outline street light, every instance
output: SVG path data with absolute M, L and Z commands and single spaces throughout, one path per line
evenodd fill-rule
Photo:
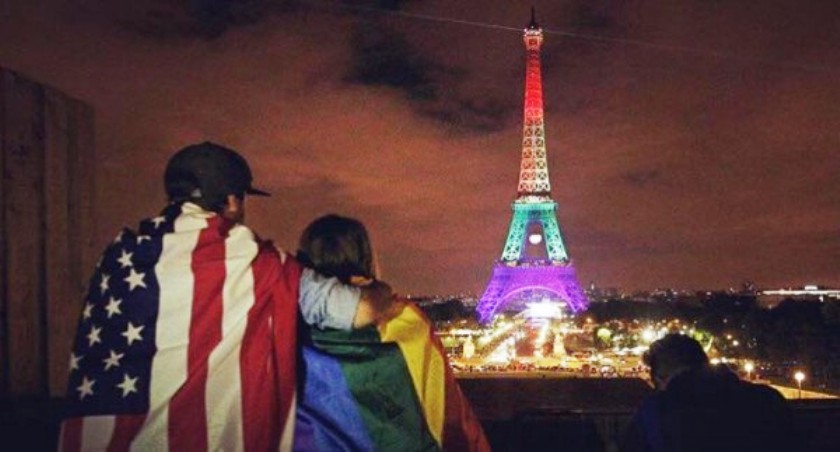
M 746 362 L 744 365 L 744 369 L 747 373 L 747 380 L 750 381 L 751 379 L 751 374 L 754 369 L 754 364 L 751 362 Z
M 797 382 L 798 386 L 798 398 L 801 399 L 802 397 L 802 383 L 805 379 L 805 375 L 802 371 L 798 371 L 794 374 L 794 378 Z

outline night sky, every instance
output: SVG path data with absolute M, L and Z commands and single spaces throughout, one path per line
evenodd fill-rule
M 96 113 L 98 237 L 102 247 L 121 226 L 156 213 L 164 204 L 161 172 L 169 155 L 183 145 L 208 139 L 236 148 L 252 162 L 257 186 L 275 193 L 273 197 L 248 202 L 248 222 L 261 234 L 292 250 L 303 227 L 318 215 L 333 212 L 358 218 L 368 224 L 384 277 L 400 292 L 422 294 L 481 292 L 502 249 L 516 192 L 520 153 L 524 58 L 521 34 L 533 3 L 546 37 L 542 52 L 548 153 L 553 197 L 560 205 L 559 221 L 581 282 L 630 289 L 665 287 L 714 289 L 738 286 L 748 278 L 764 289 L 813 283 L 840 287 L 840 5 L 834 0 L 529 1 L 423 0 L 410 1 L 110 0 L 25 1 L 0 0 L 0 64 L 92 104 Z

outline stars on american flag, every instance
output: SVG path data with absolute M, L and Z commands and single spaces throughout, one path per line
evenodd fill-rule
M 86 320 L 91 318 L 94 305 L 92 304 L 88 301 L 86 301 L 85 306 L 83 310 L 83 318 Z
M 146 288 L 146 285 L 144 281 L 145 273 L 136 272 L 134 268 L 131 268 L 129 275 L 123 280 L 129 284 L 129 291 L 133 291 L 135 288 L 139 287 Z
M 110 275 L 107 274 L 103 272 L 101 275 L 101 279 L 99 285 L 100 290 L 103 295 L 104 293 L 108 291 L 109 287 L 109 285 Z
M 87 336 L 88 342 L 88 346 L 91 347 L 95 344 L 102 342 L 100 336 L 102 329 L 101 327 L 96 327 L 95 325 L 91 325 L 91 329 Z
M 141 335 L 142 330 L 146 327 L 144 325 L 140 325 L 136 327 L 132 324 L 133 323 L 129 321 L 125 331 L 120 334 L 126 338 L 128 346 L 131 346 L 134 341 L 142 341 L 143 339 Z
M 90 379 L 89 380 L 87 376 L 83 376 L 82 384 L 76 388 L 79 393 L 79 399 L 83 401 L 86 396 L 94 396 L 93 386 L 97 381 Z
M 70 363 L 70 367 L 71 371 L 80 369 L 79 368 L 79 363 L 83 357 L 83 355 L 75 355 L 75 353 L 71 352 Z
M 125 353 L 117 353 L 112 349 L 109 357 L 102 360 L 105 365 L 104 370 L 107 371 L 112 367 L 120 367 L 120 360 L 124 357 Z
M 81 324 L 69 365 L 71 376 L 70 394 L 76 410 L 91 410 L 96 413 L 115 412 L 133 412 L 148 402 L 148 383 L 151 361 L 149 357 L 154 353 L 154 326 L 157 298 L 156 292 L 149 287 L 157 289 L 153 270 L 146 265 L 162 244 L 162 235 L 171 229 L 171 219 L 160 216 L 146 221 L 139 234 L 129 229 L 122 229 L 100 259 L 82 310 Z M 155 307 L 153 312 L 148 307 Z
M 107 313 L 108 320 L 114 315 L 122 314 L 120 307 L 122 300 L 111 297 L 108 304 L 104 307 Z
M 149 409 L 152 373 L 152 361 L 157 351 L 156 335 L 160 294 L 160 289 L 155 269 L 163 249 L 164 235 L 174 231 L 175 220 L 181 213 L 181 206 L 173 206 L 156 217 L 143 220 L 137 229 L 123 228 L 102 255 L 87 292 L 73 349 L 70 355 L 67 414 L 72 417 L 101 416 L 146 413 Z
M 126 268 L 134 266 L 132 260 L 133 253 L 129 253 L 124 248 L 121 252 L 121 256 L 116 260 L 121 264 L 121 268 Z
M 121 383 L 116 386 L 122 390 L 122 397 L 124 398 L 131 393 L 137 393 L 137 388 L 136 388 L 138 377 L 131 377 L 126 373 Z
M 166 217 L 164 216 L 160 216 L 153 218 L 149 221 L 154 224 L 155 228 L 155 229 L 159 229 L 160 225 L 166 222 Z

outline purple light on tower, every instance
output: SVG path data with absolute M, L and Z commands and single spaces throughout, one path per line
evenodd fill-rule
M 478 306 L 479 321 L 486 323 L 510 303 L 530 297 L 539 296 L 562 300 L 567 308 L 575 312 L 586 310 L 588 302 L 582 290 L 565 247 L 557 219 L 557 205 L 550 196 L 550 185 L 546 154 L 542 88 L 540 60 L 540 49 L 543 39 L 542 31 L 535 21 L 532 9 L 532 19 L 523 36 L 527 53 L 522 154 L 517 198 L 512 205 L 513 216 L 501 259 L 494 266 L 492 276 Z M 534 248 L 538 248 L 538 256 L 534 255 Z

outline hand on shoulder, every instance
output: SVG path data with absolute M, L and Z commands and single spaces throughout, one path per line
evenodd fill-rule
M 390 286 L 385 282 L 373 279 L 363 278 L 357 279 L 354 277 L 350 282 L 362 289 L 361 297 L 354 322 L 354 328 L 359 328 L 373 324 L 381 324 L 390 320 L 398 316 L 405 307 L 407 302 L 398 298 Z

